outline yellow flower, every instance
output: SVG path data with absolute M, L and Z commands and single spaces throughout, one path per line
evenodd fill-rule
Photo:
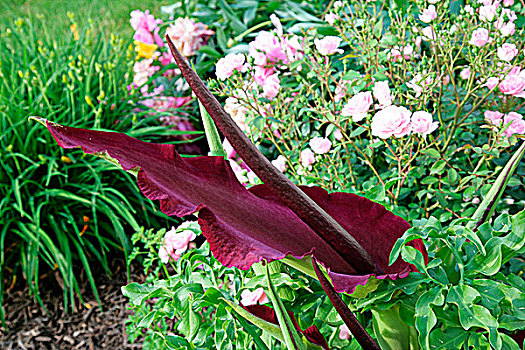
M 78 30 L 76 24 L 71 24 L 70 27 L 71 32 L 73 33 L 74 39 L 76 41 L 80 40 L 79 39 L 79 35 Z
M 151 58 L 158 47 L 156 44 L 149 44 L 145 43 L 135 40 L 134 42 L 135 46 L 135 50 L 138 54 L 136 59 L 139 59 L 143 57 L 147 59 Z

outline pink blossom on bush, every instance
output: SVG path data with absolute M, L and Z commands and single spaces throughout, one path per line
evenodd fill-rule
M 437 18 L 437 14 L 436 9 L 434 5 L 429 5 L 428 8 L 424 9 L 420 15 L 419 14 L 419 18 L 422 22 L 426 23 L 429 23 L 435 19 Z
M 302 166 L 305 168 L 306 168 L 311 165 L 315 162 L 315 155 L 311 149 L 306 149 L 302 151 L 301 152 L 300 157 Z
M 170 257 L 176 261 L 180 258 L 181 254 L 186 251 L 190 242 L 194 240 L 196 236 L 194 232 L 188 228 L 192 222 L 185 222 L 176 229 L 174 227 L 166 233 L 163 239 L 164 243 L 159 250 L 159 256 L 163 263 L 167 263 Z
M 249 133 L 250 129 L 246 122 L 246 118 L 247 108 L 240 104 L 237 98 L 232 97 L 228 97 L 225 102 L 224 108 L 228 114 L 232 117 L 242 131 Z
M 326 56 L 331 55 L 335 53 L 343 53 L 343 50 L 339 49 L 338 48 L 342 40 L 341 38 L 334 36 L 327 36 L 322 39 L 314 39 L 314 41 L 316 48 L 319 52 L 322 55 Z
M 352 337 L 352 335 L 347 325 L 345 324 L 344 324 L 340 326 L 339 331 L 339 337 L 341 340 L 345 340 L 353 338 Z
M 286 163 L 287 159 L 282 155 L 279 155 L 276 159 L 271 161 L 272 165 L 274 165 L 279 171 L 283 172 L 285 171 L 287 167 Z
M 402 48 L 397 45 L 389 51 L 387 57 L 394 62 L 396 62 L 402 58 L 406 59 L 404 60 L 410 59 L 414 54 L 414 49 L 412 45 L 407 45 Z
M 360 92 L 351 98 L 348 102 L 343 108 L 341 114 L 343 116 L 347 116 L 352 117 L 353 122 L 358 122 L 365 118 L 369 109 L 373 102 L 372 98 L 372 94 L 369 90 L 365 92 Z
M 498 28 L 497 24 L 496 26 L 499 30 L 502 36 L 506 37 L 508 36 L 512 36 L 515 32 L 515 25 L 513 22 L 509 21 L 509 22 L 501 24 Z
M 508 62 L 512 60 L 518 53 L 518 50 L 514 44 L 506 43 L 504 43 L 504 44 L 497 48 L 497 55 L 500 60 Z
M 481 47 L 485 45 L 489 40 L 489 32 L 487 29 L 483 28 L 479 28 L 474 31 L 473 32 L 470 40 L 469 43 L 477 47 Z
M 332 145 L 331 141 L 329 139 L 320 137 L 313 137 L 309 142 L 309 144 L 313 152 L 317 154 L 322 154 L 327 153 L 330 149 Z
M 386 139 L 392 136 L 399 138 L 409 134 L 411 130 L 411 112 L 405 107 L 391 105 L 376 113 L 372 119 L 371 127 L 372 135 L 377 136 L 382 139 Z
M 337 18 L 337 16 L 336 14 L 331 12 L 325 15 L 325 20 L 328 24 L 333 25 L 335 22 Z
M 288 57 L 282 46 L 278 36 L 271 32 L 265 31 L 260 31 L 254 41 L 249 44 L 249 55 L 254 58 L 254 64 L 263 67 L 270 65 L 275 65 L 280 63 L 284 64 L 288 64 Z
M 246 176 L 246 169 L 245 169 L 239 165 L 237 161 L 234 159 L 229 159 L 229 163 L 238 181 L 242 184 L 246 184 L 250 181 L 249 180 Z
M 422 33 L 425 39 L 425 40 L 430 41 L 428 40 L 433 41 L 437 40 L 437 36 L 434 30 L 431 26 L 429 26 L 422 29 Z
M 222 144 L 224 150 L 228 159 L 232 159 L 236 156 L 236 152 L 233 148 L 229 141 L 225 138 Z
M 503 6 L 509 7 L 514 5 L 514 0 L 503 0 Z
M 334 92 L 334 101 L 337 102 L 341 101 L 345 96 L 347 92 L 348 88 L 348 84 L 347 86 L 348 81 L 343 80 L 341 84 L 337 84 L 337 85 Z
M 499 7 L 499 2 L 495 2 L 497 3 L 481 6 L 479 9 L 479 17 L 481 21 L 486 22 L 492 22 L 494 19 L 497 12 L 497 8 Z
M 438 122 L 434 122 L 431 114 L 425 111 L 418 111 L 414 112 L 411 118 L 411 124 L 412 132 L 420 134 L 425 136 L 431 133 L 438 128 Z
M 250 306 L 258 304 L 256 303 L 263 304 L 267 303 L 270 301 L 269 300 L 265 293 L 263 288 L 259 287 L 252 292 L 250 290 L 246 289 L 241 292 L 241 304 L 245 306 Z
M 303 45 L 304 39 L 299 40 L 301 39 L 297 35 L 293 35 L 285 37 L 284 42 L 285 40 L 285 49 L 287 57 L 290 62 L 292 62 L 296 61 L 302 57 L 303 57 Z M 296 67 L 299 71 L 301 70 L 301 66 Z
M 335 139 L 339 141 L 343 139 L 343 135 L 340 129 L 336 129 L 333 133 L 334 134 L 332 134 Z
M 525 134 L 525 120 L 523 120 L 523 116 L 520 114 L 515 112 L 511 112 L 504 116 L 503 121 L 503 126 L 506 127 L 505 131 L 502 133 L 508 137 L 510 137 L 515 134 L 519 134 L 520 135 Z
M 525 98 L 525 69 L 519 73 L 512 72 L 506 76 L 504 80 L 499 84 L 499 89 L 503 94 L 517 96 L 515 97 L 520 97 Z
M 471 70 L 470 66 L 465 66 L 461 71 L 459 75 L 461 79 L 466 80 L 470 78 L 471 74 Z
M 277 96 L 280 90 L 280 81 L 278 77 L 278 73 L 275 73 L 266 78 L 262 87 L 263 87 L 263 96 L 271 100 Z
M 204 24 L 199 22 L 197 24 L 193 19 L 179 17 L 166 29 L 166 33 L 171 39 L 176 47 L 184 56 L 189 57 L 195 54 L 198 49 L 205 44 L 208 37 L 215 33 Z
M 158 24 L 157 21 L 153 15 L 147 10 L 143 12 L 139 10 L 135 10 L 130 13 L 130 23 L 135 32 L 140 29 L 138 28 L 142 28 L 152 33 Z
M 466 13 L 467 13 L 471 15 L 475 14 L 474 13 L 474 8 L 473 10 L 472 6 L 468 5 L 465 5 L 464 9 Z
M 499 79 L 495 77 L 491 77 L 487 79 L 487 81 L 482 85 L 484 86 L 491 90 L 496 87 L 499 83 Z
M 143 59 L 134 63 L 133 70 L 134 74 L 133 79 L 133 83 L 138 87 L 139 87 L 147 83 L 149 79 L 160 67 L 152 65 L 153 59 Z
M 489 121 L 489 123 L 493 125 L 498 126 L 501 124 L 504 114 L 500 112 L 496 111 L 493 111 L 487 110 L 484 112 L 484 116 L 487 121 Z
M 276 29 L 276 34 L 280 37 L 282 37 L 284 33 L 283 32 L 283 28 L 281 23 L 278 17 L 274 14 L 273 14 L 269 16 L 270 20 Z
M 245 57 L 243 54 L 236 54 L 232 53 L 222 58 L 217 62 L 216 69 L 216 75 L 218 79 L 223 80 L 227 79 L 233 74 L 235 70 L 241 71 L 242 73 L 244 67 Z

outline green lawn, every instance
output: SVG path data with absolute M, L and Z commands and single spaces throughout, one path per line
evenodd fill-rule
M 0 4 L 0 23 L 4 25 L 11 23 L 18 17 L 26 17 L 43 16 L 47 29 L 51 33 L 62 33 L 69 30 L 70 21 L 67 14 L 69 12 L 74 13 L 77 23 L 82 24 L 90 18 L 96 23 L 100 23 L 100 29 L 125 34 L 131 35 L 132 31 L 129 22 L 129 14 L 132 10 L 139 9 L 144 10 L 149 9 L 156 17 L 160 17 L 160 7 L 166 5 L 170 5 L 176 2 L 175 0 L 64 0 L 28 0 L 24 1 L 16 0 L 3 0 Z

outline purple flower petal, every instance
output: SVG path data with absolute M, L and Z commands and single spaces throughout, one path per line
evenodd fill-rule
M 105 152 L 120 163 L 125 170 L 139 167 L 138 182 L 141 191 L 151 200 L 160 200 L 161 210 L 168 215 L 184 216 L 199 211 L 199 222 L 215 257 L 224 265 L 247 269 L 253 264 L 264 259 L 271 261 L 280 259 L 289 254 L 299 258 L 312 253 L 325 266 L 330 269 L 336 291 L 353 291 L 357 285 L 366 283 L 369 275 L 362 276 L 324 240 L 274 195 L 265 184 L 246 190 L 237 180 L 228 163 L 221 157 L 200 157 L 183 159 L 175 151 L 173 145 L 146 143 L 123 134 L 71 128 L 48 122 L 47 126 L 60 146 L 67 148 L 81 146 L 86 153 Z M 349 232 L 372 257 L 375 263 L 387 276 L 378 276 L 393 278 L 407 274 L 411 267 L 401 260 L 388 267 L 389 253 L 395 242 L 409 227 L 407 222 L 388 211 L 382 206 L 359 196 L 347 193 L 328 193 L 323 189 L 315 187 L 305 187 L 301 189 Z

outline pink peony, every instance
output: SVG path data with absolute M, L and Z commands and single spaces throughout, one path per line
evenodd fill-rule
M 327 36 L 322 39 L 317 39 L 317 37 L 314 41 L 316 48 L 319 52 L 322 55 L 326 56 L 331 55 L 335 53 L 343 53 L 343 50 L 339 49 L 338 48 L 342 40 L 341 38 L 334 36 Z
M 271 100 L 277 96 L 280 90 L 280 81 L 278 77 L 278 73 L 275 73 L 266 78 L 262 87 L 263 87 L 263 96 Z
M 188 18 L 179 17 L 166 29 L 166 33 L 171 39 L 176 47 L 184 56 L 189 57 L 195 54 L 200 47 L 204 45 L 208 37 L 214 34 L 214 32 L 208 28 L 205 24 L 196 22 Z
M 514 44 L 505 43 L 497 49 L 497 55 L 500 60 L 508 62 L 512 60 L 518 53 L 518 50 Z
M 523 116 L 521 114 L 514 112 L 509 112 L 503 119 L 503 125 L 507 129 L 502 133 L 508 137 L 509 137 L 515 134 L 521 134 L 519 135 L 525 134 L 525 120 L 523 120 Z
M 227 79 L 233 74 L 235 70 L 242 71 L 244 66 L 245 58 L 244 54 L 234 54 L 232 53 L 222 58 L 217 62 L 216 69 L 216 75 L 218 79 L 223 80 Z
M 433 122 L 432 115 L 425 111 L 418 111 L 414 112 L 411 118 L 411 127 L 413 132 L 420 134 L 425 136 L 431 133 L 438 128 L 438 122 Z
M 411 129 L 411 120 L 410 118 L 412 113 L 406 108 L 392 105 L 376 113 L 373 118 L 371 125 L 372 135 L 377 136 L 382 139 L 386 139 L 392 136 L 398 137 L 402 137 L 410 133 Z
M 466 80 L 470 78 L 471 74 L 471 70 L 470 66 L 465 66 L 461 71 L 459 75 L 461 79 Z
M 327 153 L 330 149 L 332 145 L 331 141 L 329 139 L 320 137 L 315 137 L 308 142 L 310 146 L 314 153 L 321 154 Z
M 484 46 L 489 40 L 489 32 L 487 29 L 483 28 L 479 28 L 472 33 L 472 36 L 469 42 L 470 44 L 475 46 L 480 47 Z
M 302 151 L 301 152 L 300 157 L 301 159 L 301 163 L 304 168 L 306 168 L 311 165 L 315 162 L 315 156 L 314 152 L 310 149 L 306 149 Z
M 372 94 L 369 90 L 365 92 L 360 92 L 352 97 L 344 107 L 343 107 L 341 115 L 344 116 L 351 116 L 354 122 L 358 122 L 365 118 L 369 109 L 373 102 L 372 98 Z
M 274 165 L 279 171 L 283 172 L 285 171 L 287 167 L 286 163 L 287 159 L 282 155 L 279 155 L 276 160 L 271 161 L 272 165 Z
M 437 18 L 437 14 L 436 9 L 434 5 L 429 5 L 428 8 L 423 10 L 419 17 L 420 20 L 425 23 L 429 23 L 435 19 Z
M 504 114 L 500 112 L 496 111 L 493 111 L 487 110 L 484 112 L 484 116 L 487 121 L 489 121 L 489 123 L 493 125 L 498 126 L 501 124 Z
M 243 292 L 241 292 L 241 304 L 245 306 L 250 306 L 258 304 L 256 303 L 263 304 L 267 303 L 270 301 L 269 300 L 265 293 L 263 288 L 259 287 L 252 292 L 247 289 L 243 290 Z

